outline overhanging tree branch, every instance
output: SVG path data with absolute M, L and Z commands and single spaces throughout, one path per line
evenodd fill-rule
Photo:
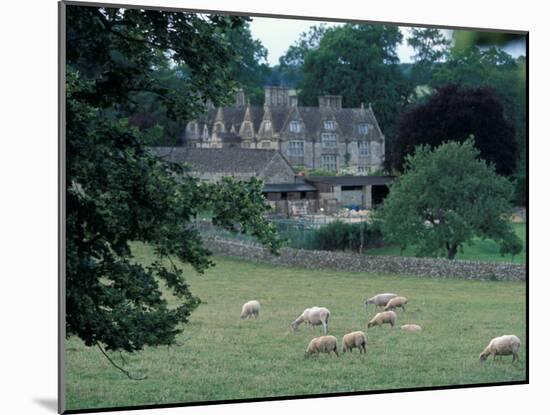
M 120 366 L 115 363 L 108 355 L 96 339 L 94 342 L 101 352 L 114 367 L 126 375 L 129 379 L 138 381 L 147 379 L 147 375 L 143 375 L 145 376 L 139 378 L 137 377 L 132 376 L 129 372 Z M 121 354 L 121 358 L 123 359 Z

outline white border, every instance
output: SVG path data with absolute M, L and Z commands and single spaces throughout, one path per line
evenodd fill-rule
M 3 398 L 0 404 L 3 413 L 54 414 L 56 405 L 57 347 L 57 5 L 55 0 L 8 1 L 2 7 L 2 128 L 1 175 L 3 196 L 1 226 L 3 255 L 2 280 L 2 358 Z M 530 257 L 530 318 L 531 350 L 530 385 L 378 395 L 179 408 L 133 412 L 145 414 L 177 413 L 182 414 L 214 414 L 222 411 L 240 415 L 264 413 L 293 412 L 326 414 L 354 410 L 364 413 L 385 413 L 432 414 L 521 413 L 534 409 L 537 402 L 545 405 L 544 392 L 548 393 L 548 325 L 546 320 L 550 276 L 544 270 L 544 258 L 548 229 L 545 170 L 550 138 L 547 125 L 548 70 L 549 66 L 547 12 L 542 4 L 524 2 L 464 0 L 457 2 L 405 0 L 359 2 L 350 0 L 332 2 L 279 0 L 275 2 L 203 0 L 143 0 L 138 3 L 162 6 L 283 14 L 465 26 L 489 27 L 530 31 L 530 191 L 531 246 Z

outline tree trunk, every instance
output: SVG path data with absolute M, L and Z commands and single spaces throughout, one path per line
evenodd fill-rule
M 447 251 L 448 252 L 447 257 L 449 260 L 453 260 L 455 257 L 457 253 L 458 247 L 457 245 L 453 244 L 446 243 Z

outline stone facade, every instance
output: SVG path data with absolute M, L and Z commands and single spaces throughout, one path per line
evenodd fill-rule
M 278 149 L 292 166 L 321 169 L 334 171 L 346 168 L 364 174 L 381 169 L 385 153 L 385 140 L 370 104 L 367 108 L 362 104 L 360 108 L 342 108 L 342 96 L 334 95 L 320 96 L 318 107 L 299 107 L 295 91 L 284 87 L 266 87 L 264 107 L 251 106 L 245 103 L 245 98 L 242 92 L 237 93 L 235 105 L 231 107 L 212 108 L 200 119 L 187 124 L 183 139 L 184 146 L 196 148 L 214 148 L 237 147 L 249 149 Z

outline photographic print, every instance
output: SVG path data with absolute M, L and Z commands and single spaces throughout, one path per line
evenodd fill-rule
M 133 6 L 60 2 L 60 259 L 60 360 L 59 411 L 65 413 L 236 402 L 528 383 L 527 256 L 527 92 L 528 32 L 359 21 Z

